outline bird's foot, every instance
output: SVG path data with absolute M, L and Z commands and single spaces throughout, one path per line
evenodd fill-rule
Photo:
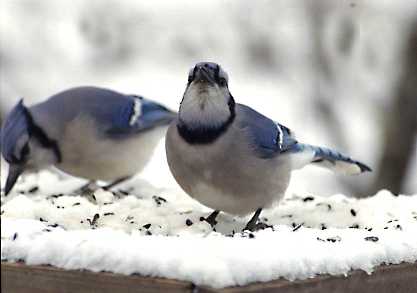
M 90 202 L 94 203 L 96 202 L 94 194 L 94 192 L 101 188 L 100 187 L 100 186 L 95 183 L 97 182 L 92 181 L 88 182 L 88 183 L 73 191 L 73 194 L 78 195 L 80 195 L 87 198 Z
M 206 218 L 202 217 L 199 219 L 202 221 L 204 221 L 210 224 L 213 229 L 214 227 L 218 222 L 216 220 L 217 215 L 221 212 L 217 210 L 216 210 L 213 212 L 207 217 Z
M 272 228 L 272 225 L 269 225 L 263 222 L 259 222 L 255 223 L 248 222 L 244 229 L 243 228 L 242 232 L 247 231 L 253 232 L 266 229 L 267 228 Z

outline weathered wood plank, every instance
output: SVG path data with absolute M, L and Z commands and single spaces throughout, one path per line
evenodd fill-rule
M 2 292 L 18 293 L 31 292 L 36 293 L 45 292 L 49 293 L 84 292 L 147 292 L 151 293 L 161 292 L 225 293 L 248 292 L 258 292 L 313 293 L 318 292 L 322 293 L 331 292 L 371 292 L 386 293 L 390 292 L 403 293 L 417 292 L 417 263 L 412 264 L 408 263 L 378 267 L 373 274 L 369 275 L 362 271 L 352 271 L 348 277 L 326 275 L 306 280 L 290 282 L 282 279 L 264 283 L 257 283 L 242 287 L 233 287 L 218 290 L 204 287 L 198 287 L 188 282 L 179 281 L 160 278 L 153 278 L 137 276 L 128 276 L 103 272 L 97 273 L 86 271 L 69 271 L 49 266 L 28 266 L 18 263 L 1 263 Z
M 370 275 L 361 270 L 356 270 L 349 273 L 347 277 L 341 276 L 332 276 L 326 275 L 320 276 L 310 279 L 292 282 L 282 279 L 265 283 L 256 283 L 243 287 L 226 288 L 221 290 L 212 290 L 207 288 L 200 293 L 207 293 L 211 292 L 222 293 L 252 292 L 267 293 L 272 292 L 281 293 L 332 293 L 336 292 L 351 293 L 357 292 L 364 293 L 417 293 L 417 263 L 403 263 L 398 265 L 388 265 L 380 266 Z
M 192 288 L 192 283 L 160 278 L 150 278 L 133 275 L 129 276 L 104 272 L 98 273 L 87 271 L 65 270 L 49 266 L 28 266 L 18 263 L 1 263 L 1 284 L 2 292 L 19 293 L 68 293 L 72 292 L 83 293 L 89 293 L 100 292 L 104 293 L 147 292 L 151 293 L 160 292 L 191 292 Z

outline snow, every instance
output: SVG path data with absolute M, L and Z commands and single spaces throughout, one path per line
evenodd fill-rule
M 188 70 L 196 61 L 211 60 L 220 63 L 230 75 L 230 88 L 237 102 L 246 104 L 294 130 L 302 142 L 332 147 L 376 168 L 381 149 L 380 109 L 389 107 L 390 98 L 400 71 L 400 60 L 407 23 L 414 18 L 417 6 L 415 1 L 379 1 L 357 2 L 355 8 L 346 8 L 349 4 L 330 6 L 329 13 L 324 14 L 323 49 L 328 59 L 332 78 L 326 81 L 318 73 L 314 59 L 314 33 L 306 3 L 302 1 L 278 2 L 261 1 L 255 5 L 250 1 L 235 2 L 231 1 L 176 2 L 160 0 L 151 2 L 113 1 L 104 5 L 99 1 L 43 1 L 41 5 L 32 1 L 4 1 L 0 13 L 0 33 L 5 62 L 0 81 L 0 105 L 6 113 L 22 95 L 29 106 L 69 87 L 83 85 L 104 86 L 121 92 L 140 94 L 177 110 L 184 91 Z M 302 279 L 321 274 L 345 274 L 354 268 L 370 272 L 381 263 L 415 262 L 417 258 L 417 180 L 417 151 L 414 152 L 405 191 L 416 195 L 395 197 L 385 190 L 368 199 L 356 200 L 340 195 L 310 198 L 305 189 L 321 195 L 352 192 L 341 181 L 360 186 L 369 186 L 377 172 L 348 179 L 317 168 L 307 168 L 294 172 L 287 197 L 280 205 L 261 214 L 274 228 L 250 234 L 239 233 L 249 218 L 238 218 L 220 213 L 215 233 L 200 217 L 208 215 L 211 211 L 192 200 L 179 190 L 166 165 L 164 144 L 160 142 L 150 163 L 141 175 L 121 188 L 130 194 L 120 197 L 104 191 L 96 192 L 95 199 L 66 194 L 84 184 L 83 180 L 63 178 L 44 172 L 22 178 L 11 195 L 1 198 L 1 259 L 11 261 L 22 260 L 29 264 L 49 264 L 68 269 L 75 268 L 166 277 L 191 281 L 197 284 L 221 287 L 279 278 Z M 318 94 L 333 108 L 341 123 L 341 135 L 346 141 L 337 141 L 314 104 Z M 344 20 L 352 21 L 355 33 L 351 51 L 344 53 L 338 49 Z M 261 65 L 250 51 L 263 44 L 273 52 L 270 63 Z M 7 170 L 2 163 L 2 184 Z M 39 185 L 39 190 L 28 191 Z
M 220 213 L 215 231 L 200 218 L 208 215 L 211 211 L 188 197 L 177 188 L 156 188 L 141 178 L 137 178 L 110 192 L 101 189 L 95 192 L 93 197 L 84 197 L 68 193 L 62 194 L 63 190 L 73 190 L 82 185 L 83 181 L 45 171 L 22 178 L 9 196 L 1 198 L 1 261 L 22 261 L 30 265 L 48 264 L 67 269 L 85 269 L 97 272 L 104 271 L 125 274 L 137 273 L 144 276 L 156 276 L 188 281 L 217 288 L 272 280 L 282 277 L 290 280 L 310 278 L 320 274 L 345 275 L 351 270 L 358 269 L 371 273 L 377 265 L 417 261 L 417 194 L 412 196 L 393 196 L 389 191 L 381 191 L 373 197 L 358 200 L 341 195 L 324 197 L 308 194 L 288 194 L 280 204 L 262 213 L 260 219 L 274 227 L 252 233 L 240 233 L 248 218 L 240 218 Z

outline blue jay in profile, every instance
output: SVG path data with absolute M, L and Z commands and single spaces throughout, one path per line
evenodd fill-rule
M 176 113 L 159 104 L 139 96 L 122 94 L 111 90 L 94 87 L 77 87 L 59 93 L 42 102 L 31 107 L 26 107 L 21 99 L 11 111 L 4 122 L 1 132 L 2 155 L 9 164 L 9 171 L 5 187 L 5 195 L 9 193 L 19 176 L 25 171 L 35 171 L 52 165 L 69 174 L 87 179 L 119 182 L 139 172 L 149 160 L 155 147 L 164 133 L 164 128 L 176 117 Z
M 217 63 L 203 62 L 197 64 L 189 72 L 188 81 L 177 118 L 169 127 L 166 138 L 166 151 L 169 167 L 176 180 L 186 193 L 203 204 L 213 209 L 213 213 L 206 219 L 212 226 L 216 224 L 215 217 L 222 211 L 237 215 L 244 215 L 255 212 L 245 228 L 252 231 L 261 228 L 265 225 L 257 222 L 262 209 L 281 199 L 288 186 L 292 170 L 300 168 L 308 164 L 316 165 L 349 174 L 357 174 L 371 170 L 368 166 L 330 149 L 299 143 L 288 128 L 270 119 L 247 106 L 236 103 L 228 88 L 228 75 Z

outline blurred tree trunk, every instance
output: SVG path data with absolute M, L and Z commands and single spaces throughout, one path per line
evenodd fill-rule
M 417 21 L 411 28 L 404 54 L 403 69 L 394 93 L 394 96 L 384 116 L 385 117 L 383 150 L 379 162 L 376 179 L 368 194 L 373 194 L 382 188 L 387 188 L 395 194 L 403 193 L 404 181 L 413 154 L 416 150 L 417 126 Z
M 334 143 L 343 149 L 347 149 L 348 144 L 344 135 L 343 129 L 341 121 L 336 112 L 334 107 L 335 97 L 334 92 L 330 86 L 335 83 L 334 76 L 337 74 L 331 64 L 331 60 L 325 47 L 325 28 L 329 23 L 330 15 L 337 9 L 336 4 L 328 0 L 317 0 L 315 1 L 307 1 L 306 6 L 311 24 L 312 44 L 312 50 L 314 58 L 311 59 L 313 71 L 312 76 L 316 79 L 313 81 L 314 103 L 314 110 L 317 111 L 317 117 L 322 120 L 321 126 L 329 133 Z M 346 33 L 346 24 L 340 32 L 340 37 L 347 45 L 340 49 L 345 50 L 353 41 L 353 36 Z

